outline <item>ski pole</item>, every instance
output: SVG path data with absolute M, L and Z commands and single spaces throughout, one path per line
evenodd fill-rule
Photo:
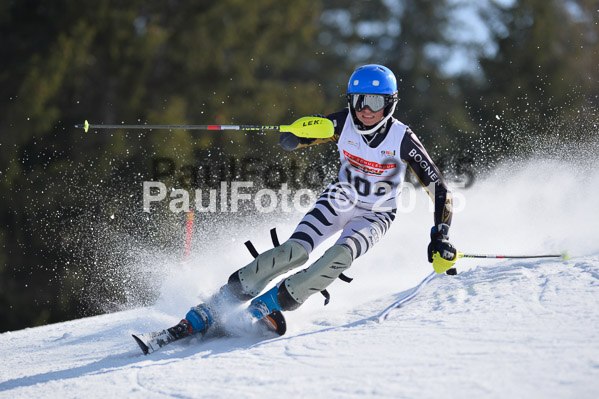
M 415 298 L 420 292 L 425 285 L 426 285 L 439 274 L 433 271 L 423 280 L 415 287 L 413 288 L 411 292 L 395 302 L 390 305 L 375 318 L 379 323 L 387 319 L 390 312 L 394 309 L 399 308 L 403 306 L 408 302 Z
M 446 272 L 450 269 L 453 268 L 458 259 L 463 258 L 475 258 L 498 259 L 522 259 L 545 258 L 560 258 L 561 260 L 565 260 L 569 259 L 569 255 L 567 251 L 563 251 L 559 254 L 550 254 L 528 255 L 502 255 L 480 254 L 472 254 L 457 252 L 455 258 L 450 260 L 443 258 L 437 251 L 433 255 L 433 269 L 439 274 Z
M 433 256 L 434 261 L 433 264 L 435 271 L 432 272 L 406 295 L 401 298 L 390 305 L 375 318 L 376 321 L 381 322 L 387 319 L 390 312 L 395 309 L 403 307 L 407 303 L 416 297 L 427 284 L 440 274 L 452 268 L 458 258 L 477 258 L 500 259 L 509 259 L 513 258 L 517 259 L 530 258 L 559 258 L 562 260 L 568 260 L 569 258 L 567 251 L 563 251 L 559 254 L 524 255 L 499 255 L 477 254 L 466 254 L 458 252 L 456 257 L 451 261 L 442 259 L 436 252 Z M 444 261 L 445 262 L 436 266 L 434 262 Z
M 86 133 L 90 129 L 121 129 L 154 130 L 230 130 L 253 131 L 270 131 L 289 132 L 299 137 L 310 138 L 328 138 L 332 136 L 334 132 L 334 126 L 332 121 L 326 118 L 318 117 L 303 117 L 294 122 L 290 125 L 274 125 L 270 126 L 266 125 L 151 125 L 147 124 L 131 125 L 122 124 L 118 125 L 100 124 L 90 124 L 87 120 L 82 124 L 75 125 L 75 128 L 83 128 Z
M 503 255 L 481 254 L 467 254 L 458 252 L 457 257 L 460 258 L 476 258 L 499 259 L 521 259 L 544 258 L 559 258 L 562 260 L 569 260 L 569 255 L 567 251 L 563 251 L 559 254 L 550 254 L 528 255 Z

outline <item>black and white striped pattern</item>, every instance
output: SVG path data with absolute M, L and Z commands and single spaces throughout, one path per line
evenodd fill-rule
M 385 212 L 378 212 L 353 205 L 344 191 L 339 189 L 338 182 L 334 181 L 327 188 L 318 199 L 315 205 L 304 217 L 295 230 L 290 239 L 299 243 L 310 253 L 319 245 L 334 234 L 341 232 L 341 236 L 334 244 L 347 246 L 350 250 L 354 260 L 365 253 L 382 238 L 389 228 L 395 217 L 396 209 Z

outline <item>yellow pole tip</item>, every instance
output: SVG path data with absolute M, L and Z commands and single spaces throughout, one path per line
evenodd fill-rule
M 84 125 L 84 131 L 87 133 L 89 129 L 89 124 L 87 120 L 85 120 Z

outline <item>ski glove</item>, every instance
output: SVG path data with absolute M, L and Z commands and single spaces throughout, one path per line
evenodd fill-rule
M 281 132 L 280 136 L 279 141 L 280 146 L 287 151 L 292 151 L 296 149 L 300 144 L 310 144 L 316 140 L 315 138 L 308 138 L 298 137 L 289 132 Z
M 449 226 L 446 224 L 439 224 L 438 226 L 434 226 L 431 230 L 431 241 L 429 245 L 427 250 L 428 254 L 428 260 L 431 264 L 433 261 L 433 253 L 438 252 L 441 257 L 447 260 L 454 260 L 457 252 L 455 248 L 448 240 L 448 234 Z

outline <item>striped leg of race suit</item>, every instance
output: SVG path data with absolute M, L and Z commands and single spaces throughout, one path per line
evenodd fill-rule
M 341 236 L 331 248 L 327 249 L 321 258 L 307 268 L 285 279 L 279 286 L 279 299 L 285 311 L 295 309 L 313 294 L 324 290 L 345 270 L 349 268 L 354 260 L 368 251 L 372 246 L 378 242 L 387 231 L 395 217 L 395 209 L 386 212 L 370 210 L 354 206 L 346 210 L 342 209 L 337 200 L 330 195 L 331 185 L 317 201 L 313 209 L 307 213 L 296 229 L 289 241 L 294 241 L 302 245 L 309 253 L 321 243 L 334 234 L 341 231 Z
M 367 252 L 388 230 L 395 215 L 395 210 L 388 212 L 377 212 L 354 206 L 343 191 L 333 182 L 321 195 L 313 208 L 304 217 L 289 240 L 279 246 L 261 254 L 253 261 L 230 276 L 228 286 L 230 293 L 239 300 L 246 301 L 258 295 L 272 279 L 304 264 L 308 259 L 309 254 L 320 244 L 328 238 L 341 231 L 341 236 L 333 246 L 318 260 L 308 268 L 288 278 L 282 286 L 288 288 L 287 300 L 278 298 L 289 305 L 283 307 L 287 311 L 300 305 L 309 295 L 323 290 L 345 270 L 350 267 L 353 260 Z
M 359 208 L 356 208 L 356 212 L 350 221 L 345 226 L 340 237 L 335 244 L 338 245 L 344 245 L 350 249 L 353 259 L 356 259 L 365 253 L 382 238 L 389 228 L 395 217 L 396 210 L 394 209 L 388 212 L 375 212 Z
M 290 239 L 299 243 L 310 253 L 319 245 L 334 234 L 342 231 L 341 237 L 336 241 L 335 245 L 343 245 L 349 249 L 354 260 L 368 251 L 372 246 L 378 242 L 387 231 L 395 217 L 396 209 L 385 211 L 375 211 L 352 205 L 345 193 L 337 188 L 336 184 L 332 183 L 318 199 L 314 207 L 304 217 L 295 230 Z

